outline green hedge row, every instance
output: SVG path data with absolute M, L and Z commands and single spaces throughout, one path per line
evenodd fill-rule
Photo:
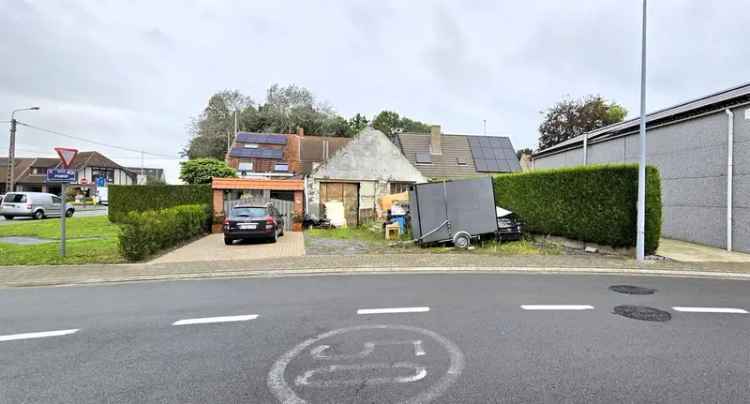
M 212 206 L 212 192 L 210 184 L 201 184 L 199 185 L 132 185 L 128 186 L 114 185 L 109 186 L 109 217 L 111 222 L 121 222 L 129 212 L 135 211 L 139 212 L 169 208 L 182 205 L 197 204 Z
M 517 213 L 529 232 L 552 235 L 617 247 L 636 246 L 636 213 L 638 170 L 637 165 L 629 164 L 614 165 L 594 165 L 560 169 L 540 170 L 524 173 L 501 175 L 494 177 L 494 190 L 497 205 Z M 662 215 L 660 178 L 657 168 L 647 165 L 646 224 L 646 239 L 645 248 L 647 253 L 655 252 L 659 243 Z
M 137 261 L 166 248 L 172 247 L 182 241 L 187 240 L 210 230 L 210 222 L 211 212 L 207 205 L 192 204 L 163 209 L 140 212 L 132 211 L 123 217 L 120 224 L 119 245 L 122 254 L 128 261 Z

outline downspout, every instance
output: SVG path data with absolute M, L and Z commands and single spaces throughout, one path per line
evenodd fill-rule
M 734 114 L 728 107 L 725 111 L 728 118 L 727 147 L 727 194 L 726 198 L 727 202 L 726 231 L 726 251 L 732 251 L 732 230 L 733 202 L 733 156 Z
M 587 155 L 588 137 L 588 133 L 584 133 L 583 142 L 583 165 L 587 165 L 587 159 L 588 161 Z

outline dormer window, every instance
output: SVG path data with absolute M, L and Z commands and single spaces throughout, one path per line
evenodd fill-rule
M 278 163 L 274 165 L 274 171 L 279 172 L 287 172 L 289 171 L 289 167 L 287 163 Z

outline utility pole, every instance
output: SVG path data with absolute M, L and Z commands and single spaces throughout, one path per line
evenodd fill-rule
M 486 123 L 487 123 L 486 119 L 484 120 L 483 121 L 483 135 L 486 136 L 487 134 L 487 130 Z
M 41 108 L 34 106 L 36 107 L 25 108 L 13 110 L 11 115 L 9 148 L 8 169 L 8 174 L 6 180 L 6 193 L 15 191 L 15 175 L 14 171 L 15 165 L 15 142 L 17 122 L 15 118 L 15 112 L 38 110 Z
M 638 176 L 637 228 L 636 257 L 639 262 L 645 260 L 645 223 L 646 165 L 646 64 L 647 4 L 647 0 L 643 0 L 642 23 L 642 42 L 641 87 L 640 112 L 640 156 Z

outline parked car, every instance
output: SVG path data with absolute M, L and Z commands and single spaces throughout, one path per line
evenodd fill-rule
M 224 235 L 224 241 L 226 245 L 230 245 L 236 240 L 242 239 L 265 238 L 273 242 L 277 241 L 278 237 L 283 236 L 284 232 L 284 219 L 277 209 L 270 205 L 239 205 L 232 207 L 228 213 L 223 225 Z
M 75 211 L 74 208 L 67 205 L 63 208 L 63 203 L 61 198 L 53 194 L 37 192 L 15 192 L 6 194 L 0 206 L 0 212 L 6 220 L 10 220 L 16 217 L 31 217 L 35 219 L 42 219 L 48 217 L 60 217 L 64 209 L 66 217 L 72 217 Z
M 497 221 L 498 229 L 497 238 L 499 241 L 520 240 L 522 236 L 522 227 L 514 213 L 500 207 L 496 207 Z

